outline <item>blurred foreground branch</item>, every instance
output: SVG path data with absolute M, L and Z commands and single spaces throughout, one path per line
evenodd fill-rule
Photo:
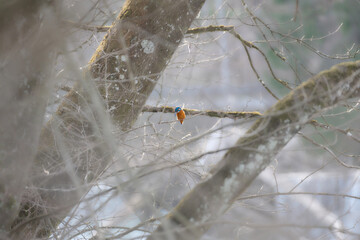
M 12 222 L 17 216 L 21 201 L 36 152 L 46 107 L 46 103 L 53 89 L 54 83 L 52 72 L 53 65 L 55 61 L 55 53 L 64 42 L 64 35 L 60 26 L 58 16 L 55 12 L 61 8 L 61 4 L 57 1 L 38 1 L 18 0 L 14 1 L 1 1 L 0 6 L 0 134 L 0 239 L 8 239 L 8 235 Z
M 143 106 L 156 84 L 159 77 L 177 48 L 182 39 L 184 34 L 200 10 L 205 0 L 181 0 L 174 2 L 166 0 L 149 1 L 129 0 L 124 3 L 122 11 L 116 19 L 91 59 L 87 68 L 81 76 L 77 69 L 70 68 L 77 64 L 68 63 L 70 70 L 78 74 L 79 81 L 75 86 L 65 97 L 53 117 L 42 130 L 37 154 L 28 193 L 24 198 L 18 217 L 13 223 L 12 232 L 14 239 L 30 239 L 38 237 L 43 238 L 49 236 L 68 213 L 90 189 L 92 185 L 106 169 L 108 165 L 114 158 L 117 149 L 116 142 L 111 134 L 111 121 L 124 130 L 130 128 L 141 112 Z M 118 164 L 127 165 L 126 160 Z
M 351 98 L 360 98 L 360 61 L 337 64 L 330 69 L 322 72 L 303 83 L 278 102 L 266 112 L 263 117 L 257 120 L 244 136 L 239 139 L 233 148 L 229 150 L 215 168 L 211 177 L 198 185 L 186 195 L 154 232 L 147 239 L 199 239 L 214 221 L 229 209 L 239 196 L 271 161 L 302 127 L 320 111 L 336 105 Z

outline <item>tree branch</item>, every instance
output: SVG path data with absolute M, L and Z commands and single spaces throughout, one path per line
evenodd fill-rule
M 189 109 L 183 108 L 187 116 L 201 115 L 211 117 L 224 118 L 228 118 L 236 120 L 236 119 L 245 118 L 250 118 L 262 116 L 263 115 L 259 112 L 255 111 L 248 112 L 230 111 L 223 111 L 207 110 L 203 110 Z M 157 107 L 145 105 L 142 109 L 142 112 L 164 113 L 175 113 L 175 107 L 165 106 Z M 60 86 L 59 90 L 60 89 L 66 92 L 72 91 L 71 90 L 71 88 L 67 86 Z
M 110 26 L 99 26 L 84 24 L 68 20 L 64 20 L 63 23 L 69 26 L 78 28 L 84 30 L 88 31 L 101 32 L 106 32 L 112 27 Z
M 210 25 L 205 27 L 189 28 L 186 33 L 189 34 L 194 34 L 210 32 L 223 31 L 229 31 L 234 29 L 234 26 L 214 25 Z M 98 26 L 83 24 L 72 21 L 67 20 L 63 22 L 70 26 L 89 31 L 103 32 L 107 32 L 110 28 L 110 26 Z
M 197 239 L 211 226 L 210 222 L 216 219 L 229 209 L 239 196 L 280 151 L 301 128 L 319 111 L 333 106 L 348 99 L 360 97 L 360 61 L 337 64 L 329 70 L 322 72 L 303 83 L 278 102 L 265 113 L 263 117 L 257 120 L 244 136 L 237 141 L 234 148 L 229 150 L 215 168 L 215 172 L 210 178 L 199 184 L 183 198 L 148 239 Z
M 250 118 L 262 116 L 262 114 L 258 112 L 242 112 L 230 111 L 232 112 L 222 111 L 207 110 L 203 111 L 194 109 L 183 109 L 185 112 L 187 116 L 200 115 L 212 117 L 223 118 L 237 119 L 244 118 Z M 144 112 L 152 112 L 171 113 L 175 113 L 175 108 L 173 107 L 166 106 L 158 107 L 148 106 L 144 106 L 142 110 Z
M 192 28 L 188 29 L 186 33 L 189 34 L 207 33 L 208 32 L 226 31 L 229 32 L 234 30 L 234 26 L 232 25 L 227 26 L 221 25 L 208 25 L 210 26 L 200 27 Z
M 265 84 L 253 66 L 252 61 L 247 48 L 252 48 L 259 52 L 264 58 L 269 69 L 271 74 L 275 80 L 287 88 L 291 90 L 291 88 L 288 83 L 278 78 L 275 74 L 266 55 L 257 46 L 250 42 L 245 40 L 235 31 L 235 27 L 232 25 L 227 26 L 221 25 L 210 25 L 205 27 L 201 27 L 191 28 L 187 30 L 186 34 L 195 34 L 213 32 L 223 31 L 228 32 L 236 38 L 241 41 L 243 45 L 248 56 L 249 62 L 253 70 L 257 77 L 260 82 L 264 87 L 274 98 L 278 100 L 278 99 Z M 81 29 L 99 32 L 103 32 L 108 31 L 109 27 L 107 26 L 91 26 L 68 21 L 65 22 Z M 283 61 L 285 60 L 283 57 L 279 56 Z

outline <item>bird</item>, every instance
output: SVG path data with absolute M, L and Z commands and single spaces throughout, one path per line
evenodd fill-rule
M 175 110 L 176 115 L 178 120 L 179 120 L 182 125 L 183 123 L 183 122 L 186 117 L 185 113 L 180 107 L 176 107 Z

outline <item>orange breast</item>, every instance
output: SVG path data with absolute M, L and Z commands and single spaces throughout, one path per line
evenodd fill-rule
M 182 110 L 176 114 L 177 116 L 177 118 L 180 122 L 182 124 L 184 119 L 186 118 L 185 112 Z

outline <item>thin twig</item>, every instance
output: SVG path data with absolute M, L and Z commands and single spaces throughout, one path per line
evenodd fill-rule
M 288 84 L 288 83 L 282 80 L 277 77 L 276 76 L 270 64 L 270 62 L 262 50 L 260 50 L 257 46 L 250 42 L 245 40 L 237 33 L 233 30 L 229 31 L 230 35 L 231 34 L 235 37 L 242 42 L 243 45 L 247 45 L 245 46 L 248 47 L 252 48 L 256 50 L 263 56 L 270 71 L 270 72 L 274 79 L 284 86 L 290 90 L 292 90 L 292 89 Z M 283 62 L 284 61 L 286 60 L 282 58 Z M 275 50 L 273 48 L 273 50 L 275 54 Z
M 81 29 L 89 31 L 102 32 L 107 32 L 110 28 L 110 26 L 98 26 L 83 24 L 68 20 L 64 20 L 63 23 L 66 25 L 72 26 Z
M 287 88 L 291 90 L 291 87 L 289 87 L 288 83 L 276 77 L 276 76 L 271 66 L 269 61 L 264 53 L 257 46 L 250 42 L 245 40 L 235 31 L 235 27 L 231 25 L 230 26 L 218 25 L 210 25 L 206 27 L 204 27 L 192 28 L 187 31 L 187 34 L 191 34 L 204 33 L 209 32 L 224 31 L 228 32 L 242 42 L 242 44 L 250 48 L 252 48 L 258 51 L 264 58 L 273 78 L 281 84 L 285 86 Z M 284 59 L 282 58 L 282 60 L 286 60 Z
M 299 0 L 296 0 L 296 6 L 294 16 L 292 20 L 295 22 L 296 21 L 299 10 Z
M 269 93 L 271 95 L 276 99 L 279 100 L 279 99 L 266 85 L 264 81 L 263 81 L 258 73 L 255 68 L 252 61 L 251 56 L 248 50 L 246 45 L 244 43 L 243 46 L 247 55 L 249 63 L 250 63 L 250 65 L 258 80 Z
M 155 221 L 157 221 L 161 218 L 155 218 L 153 217 L 149 219 L 140 223 L 137 225 L 131 228 L 129 228 L 125 231 L 117 235 L 111 237 L 105 238 L 105 240 L 116 239 L 120 239 L 126 235 L 134 231 L 139 231 L 139 228 L 147 224 L 151 223 Z M 97 240 L 102 239 L 97 236 L 92 237 L 90 240 Z M 140 230 L 143 231 L 145 230 Z
M 312 139 L 299 132 L 298 134 L 302 136 L 305 139 L 315 145 L 323 149 L 328 152 L 331 156 L 333 156 L 338 163 L 343 166 L 347 168 L 349 168 L 360 169 L 360 167 L 358 166 L 350 165 L 344 162 L 338 157 L 336 155 L 331 149 L 323 145 L 316 142 Z
M 288 83 L 282 80 L 277 77 L 276 76 L 271 66 L 269 61 L 264 53 L 256 46 L 252 43 L 243 39 L 234 29 L 236 28 L 232 25 L 227 26 L 223 25 L 210 25 L 205 27 L 190 28 L 186 33 L 187 34 L 195 34 L 211 32 L 223 31 L 228 32 L 242 42 L 242 44 L 248 46 L 246 47 L 252 48 L 258 51 L 264 58 L 269 69 L 271 74 L 275 80 L 287 88 L 291 90 L 291 88 L 288 84 Z M 109 28 L 109 26 L 92 26 L 81 24 L 75 22 L 69 21 L 65 21 L 65 23 L 70 24 L 81 29 L 99 32 L 106 32 Z M 271 91 L 264 85 L 263 81 L 262 84 L 267 90 L 267 91 Z M 274 94 L 270 94 L 275 97 L 277 99 Z M 283 57 L 282 60 L 284 60 Z
M 322 166 L 309 174 L 298 183 L 289 191 L 291 193 L 300 185 L 306 180 L 310 177 L 314 175 L 316 173 L 325 168 L 329 163 L 323 165 Z
M 280 193 L 282 192 L 277 192 L 275 193 L 270 193 L 251 195 L 245 196 L 237 198 L 237 200 L 245 200 L 257 198 L 270 197 L 280 196 L 295 195 L 304 195 L 323 196 L 330 196 L 346 198 L 350 198 L 360 200 L 360 196 L 356 196 L 345 194 L 332 193 L 320 192 L 286 192 Z
M 351 129 L 346 129 L 344 130 L 328 124 L 324 124 L 319 122 L 315 120 L 312 120 L 311 123 L 313 126 L 322 128 L 328 130 L 332 130 L 337 131 L 343 134 L 357 142 L 360 143 L 360 139 L 351 134 Z

